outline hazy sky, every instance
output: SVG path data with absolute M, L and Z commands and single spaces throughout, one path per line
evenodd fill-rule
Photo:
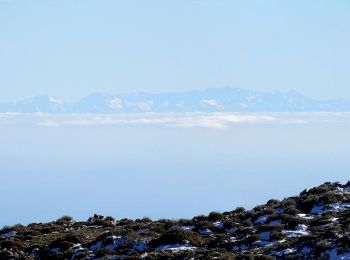
M 34 95 L 47 94 L 56 95 L 69 100 L 75 100 L 94 91 L 105 91 L 115 93 L 141 90 L 150 92 L 179 91 L 223 86 L 244 87 L 259 90 L 296 90 L 315 98 L 344 97 L 350 98 L 349 62 L 350 58 L 350 1 L 306 1 L 288 0 L 280 1 L 171 0 L 148 1 L 68 0 L 52 1 L 0 0 L 0 101 L 13 100 Z

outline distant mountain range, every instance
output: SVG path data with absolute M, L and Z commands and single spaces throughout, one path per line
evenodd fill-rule
M 35 112 L 50 113 L 130 113 L 153 112 L 319 112 L 323 111 L 332 112 L 346 112 L 350 111 L 350 99 L 340 99 L 318 100 L 307 97 L 295 91 L 285 92 L 259 92 L 246 89 L 224 87 L 226 88 L 212 88 L 204 90 L 197 90 L 179 93 L 166 93 L 154 94 L 141 92 L 128 94 L 118 94 L 96 93 L 90 95 L 75 103 L 67 103 L 58 98 L 49 96 L 39 96 L 11 103 L 0 103 L 0 112 L 37 113 Z

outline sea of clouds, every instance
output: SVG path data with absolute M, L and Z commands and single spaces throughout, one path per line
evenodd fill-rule
M 128 114 L 107 114 L 109 115 L 87 114 L 57 115 L 38 113 L 32 114 L 10 113 L 4 113 L 0 114 L 0 125 L 13 125 L 24 124 L 35 125 L 39 127 L 86 126 L 84 127 L 95 126 L 130 126 L 155 125 L 169 127 L 191 128 L 195 127 L 204 128 L 223 129 L 233 127 L 238 124 L 292 124 L 343 123 L 350 122 L 350 113 L 328 113 L 323 112 L 311 113 L 268 113 L 264 114 L 260 113 L 201 113 L 150 113 Z

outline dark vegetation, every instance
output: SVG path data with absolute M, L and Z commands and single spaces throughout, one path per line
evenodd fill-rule
M 343 185 L 336 183 L 326 183 L 318 187 L 301 192 L 299 196 L 287 198 L 281 201 L 275 200 L 269 200 L 266 204 L 257 206 L 250 211 L 240 207 L 228 212 L 213 212 L 208 215 L 197 216 L 190 219 L 170 220 L 164 219 L 156 221 L 146 218 L 133 220 L 129 219 L 123 219 L 117 220 L 112 217 L 107 217 L 95 215 L 83 222 L 74 221 L 72 217 L 66 216 L 49 223 L 34 223 L 27 226 L 20 225 L 6 226 L 0 230 L 0 259 L 130 259 L 265 259 L 328 259 L 333 256 L 345 259 L 350 259 L 350 183 Z

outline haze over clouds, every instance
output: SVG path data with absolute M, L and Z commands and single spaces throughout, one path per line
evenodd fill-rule
M 239 206 L 249 206 L 265 202 L 271 198 L 281 198 L 325 181 L 344 181 L 348 178 L 350 143 L 349 135 L 350 113 L 160 113 L 122 114 L 79 114 L 63 115 L 6 113 L 0 115 L 1 144 L 0 159 L 2 182 L 17 185 L 4 185 L 0 192 L 0 202 L 3 207 L 3 213 L 0 223 L 4 225 L 56 219 L 64 214 L 72 215 L 77 219 L 85 219 L 95 212 L 120 218 L 127 216 L 133 218 L 148 216 L 155 218 L 182 218 L 217 210 L 222 211 Z M 8 194 L 18 195 L 9 201 Z
M 126 114 L 114 114 L 110 115 L 100 114 L 79 114 L 57 115 L 38 113 L 31 114 L 13 113 L 0 113 L 0 125 L 21 125 L 46 127 L 81 126 L 87 127 L 100 126 L 153 126 L 173 127 L 188 128 L 206 128 L 223 129 L 233 127 L 239 124 L 259 125 L 263 124 L 278 125 L 295 124 L 293 125 L 304 124 L 318 124 L 322 123 L 343 124 L 350 122 L 350 113 L 332 113 L 328 112 L 306 113 L 222 113 L 218 112 L 205 113 L 198 112 L 194 113 L 148 113 Z

